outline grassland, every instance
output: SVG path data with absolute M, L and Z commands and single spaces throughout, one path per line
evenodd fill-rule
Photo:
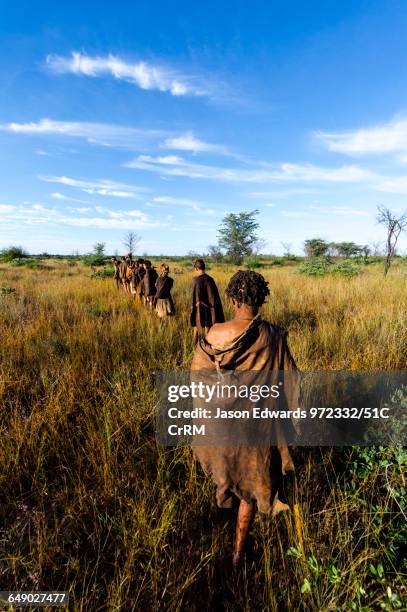
M 154 436 L 154 372 L 159 369 L 188 369 L 194 348 L 188 322 L 190 270 L 173 264 L 177 316 L 163 324 L 115 288 L 112 280 L 90 279 L 89 268 L 75 262 L 47 260 L 41 269 L 14 268 L 4 264 L 0 266 L 0 344 L 0 588 L 10 590 L 69 589 L 74 610 L 389 610 L 406 608 L 404 549 L 406 538 L 406 510 L 405 473 L 407 454 L 402 448 L 319 449 L 297 452 L 300 504 L 305 541 L 304 551 L 299 547 L 291 515 L 274 520 L 257 518 L 241 572 L 233 577 L 225 560 L 232 539 L 233 517 L 215 507 L 213 486 L 196 467 L 188 448 L 157 449 Z M 266 318 L 289 329 L 290 347 L 301 369 L 407 369 L 407 268 L 399 263 L 384 282 L 380 268 L 369 265 L 358 278 L 305 278 L 297 273 L 295 266 L 261 270 L 270 281 L 271 297 L 263 312 Z M 235 268 L 216 266 L 211 271 L 222 291 Z

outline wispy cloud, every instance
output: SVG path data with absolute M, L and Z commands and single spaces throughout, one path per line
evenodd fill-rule
M 49 152 L 46 151 L 41 149 L 37 149 L 34 151 L 36 155 L 41 156 L 50 156 Z M 4 129 L 3 128 L 3 126 L 0 126 L 0 130 Z
M 46 176 L 40 175 L 38 178 L 43 181 L 50 183 L 55 183 L 78 189 L 86 193 L 93 195 L 98 195 L 112 197 L 141 199 L 140 192 L 147 192 L 146 188 L 113 181 L 105 179 L 94 181 L 85 180 L 62 176 Z
M 199 83 L 197 78 L 163 66 L 157 65 L 144 61 L 131 62 L 111 54 L 104 56 L 91 56 L 78 52 L 72 52 L 71 56 L 63 57 L 56 55 L 48 55 L 46 59 L 47 67 L 57 73 L 70 73 L 94 78 L 108 76 L 131 83 L 144 90 L 155 90 L 169 93 L 174 96 L 200 96 L 211 95 L 204 83 Z
M 223 145 L 207 143 L 195 137 L 192 131 L 189 131 L 180 136 L 167 138 L 161 145 L 161 148 L 176 150 L 190 151 L 194 153 L 211 153 L 223 155 L 227 155 L 229 152 L 227 147 Z
M 51 193 L 51 198 L 55 200 L 65 201 L 86 204 L 90 203 L 86 200 L 84 200 L 67 196 L 58 192 L 55 192 Z
M 366 182 L 375 178 L 375 174 L 356 165 L 342 166 L 338 168 L 328 168 L 320 167 L 309 164 L 296 164 L 284 163 L 276 165 L 261 163 L 254 168 L 230 167 L 215 166 L 195 163 L 178 156 L 172 155 L 155 157 L 147 155 L 140 155 L 135 159 L 123 165 L 126 167 L 155 172 L 165 176 L 182 176 L 194 179 L 204 179 L 227 182 L 269 183 L 282 181 L 281 182 L 350 183 Z
M 190 208 L 196 212 L 207 215 L 211 216 L 217 214 L 215 209 L 208 207 L 207 203 L 186 198 L 181 198 L 169 196 L 158 196 L 151 199 L 149 203 L 151 205 L 161 205 L 178 206 Z
M 99 123 L 75 121 L 60 121 L 47 118 L 44 118 L 36 122 L 20 123 L 12 122 L 0 125 L 0 130 L 23 135 L 37 135 L 60 136 L 83 139 L 92 144 L 135 150 L 146 148 L 168 135 L 168 131 L 143 129 L 120 125 L 104 123 Z M 37 154 L 42 155 L 47 155 L 48 153 L 42 150 L 37 150 Z
M 16 207 L 12 205 L 2 204 L 0 204 L 0 214 L 3 214 L 8 213 L 13 211 Z
M 399 194 L 403 195 L 407 195 L 407 176 L 394 176 L 392 177 L 387 177 L 380 181 L 376 187 L 377 191 L 381 192 Z
M 375 154 L 402 153 L 407 153 L 407 118 L 398 118 L 385 123 L 368 128 L 363 128 L 355 130 L 340 132 L 316 132 L 315 136 L 325 147 L 331 151 L 352 155 Z
M 280 167 L 280 172 L 276 174 L 277 180 L 291 180 L 301 182 L 308 182 L 348 183 L 358 183 L 367 181 L 375 178 L 375 174 L 369 170 L 355 165 L 348 165 L 335 168 L 318 167 L 311 164 L 301 164 L 283 163 Z
M 88 208 L 69 208 L 65 210 L 50 207 L 37 203 L 35 204 L 25 204 L 18 206 L 6 206 L 3 212 L 2 219 L 5 223 L 21 226 L 44 225 L 65 225 L 74 227 L 108 229 L 120 229 L 124 230 L 139 229 L 149 229 L 166 226 L 163 222 L 150 218 L 145 212 L 138 210 L 114 210 L 102 207 Z

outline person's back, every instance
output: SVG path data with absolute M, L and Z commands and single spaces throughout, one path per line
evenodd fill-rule
M 220 372 L 240 372 L 246 382 L 257 379 L 252 373 L 271 372 L 278 376 L 280 371 L 292 371 L 284 386 L 284 394 L 289 406 L 298 403 L 298 386 L 299 374 L 287 344 L 287 333 L 282 329 L 260 318 L 258 312 L 269 293 L 268 284 L 262 276 L 252 271 L 239 271 L 231 280 L 226 291 L 235 314 L 234 320 L 212 326 L 206 337 L 201 340 L 196 348 L 191 367 L 200 381 L 204 373 L 215 373 L 218 377 Z M 274 514 L 289 507 L 278 498 L 284 474 L 295 468 L 283 434 L 279 432 L 278 447 L 260 445 L 242 444 L 224 446 L 193 444 L 194 454 L 207 474 L 211 475 L 217 487 L 217 502 L 220 507 L 232 507 L 233 498 L 240 500 L 233 561 L 237 565 L 241 556 L 244 544 L 256 506 L 261 512 Z M 216 419 L 206 425 L 208 440 L 213 432 L 214 439 L 223 425 Z M 251 403 L 239 398 L 238 403 L 239 410 L 245 405 L 250 413 Z M 244 429 L 245 422 L 237 420 L 237 427 Z M 262 429 L 263 423 L 259 422 L 260 428 L 259 433 L 264 433 Z M 295 423 L 289 423 L 291 427 L 296 427 Z
M 205 268 L 205 262 L 201 259 L 197 259 L 194 265 L 195 275 L 192 284 L 192 301 L 190 317 L 190 323 L 194 330 L 194 335 L 196 342 L 200 334 L 205 334 L 215 323 L 224 321 L 224 317 L 222 304 L 216 284 L 213 278 L 206 273 Z
M 146 305 L 150 308 L 153 308 L 154 304 L 154 300 L 156 292 L 156 288 L 155 285 L 157 277 L 157 273 L 152 267 L 151 261 L 146 260 L 145 263 L 145 274 L 143 278 L 144 297 Z
M 155 284 L 158 276 L 156 271 L 150 266 L 146 266 L 145 274 L 143 279 L 145 292 L 145 296 L 148 297 L 154 296 L 156 292 Z
M 155 284 L 156 291 L 155 298 L 155 309 L 157 314 L 161 319 L 175 314 L 175 309 L 171 294 L 172 287 L 174 282 L 172 278 L 168 276 L 169 272 L 169 267 L 167 264 L 163 263 L 160 268 L 160 274 L 157 278 Z

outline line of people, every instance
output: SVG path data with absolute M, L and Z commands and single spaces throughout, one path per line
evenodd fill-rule
M 150 309 L 155 311 L 160 318 L 175 315 L 175 308 L 171 292 L 175 281 L 169 276 L 169 267 L 166 263 L 162 263 L 159 269 L 159 274 L 154 268 L 150 260 L 139 258 L 133 262 L 130 254 L 126 257 L 122 255 L 120 262 L 116 257 L 112 258 L 114 269 L 114 278 L 118 289 L 122 288 L 126 294 L 133 295 Z M 221 300 L 217 286 L 213 278 L 206 273 L 206 266 L 204 260 L 200 258 L 194 262 L 195 277 L 192 282 L 192 301 L 190 313 L 190 324 L 194 330 L 194 337 L 197 342 L 200 336 L 205 335 L 214 324 L 224 322 L 224 314 Z
M 192 282 L 192 301 L 190 313 L 190 323 L 197 343 L 191 367 L 192 372 L 230 372 L 260 371 L 274 373 L 289 371 L 290 375 L 284 381 L 284 394 L 288 405 L 299 405 L 299 372 L 287 344 L 287 332 L 282 328 L 272 325 L 260 317 L 260 310 L 270 293 L 267 282 L 262 275 L 250 270 L 239 270 L 230 280 L 225 293 L 235 316 L 226 323 L 219 293 L 214 279 L 206 273 L 204 260 L 198 258 L 194 264 L 195 277 Z M 256 509 L 263 513 L 275 515 L 289 509 L 286 489 L 283 483 L 285 475 L 294 471 L 294 462 L 283 431 L 277 423 L 278 447 L 237 444 L 224 446 L 192 444 L 195 459 L 199 462 L 205 474 L 211 477 L 217 488 L 216 499 L 220 508 L 231 508 L 238 503 L 238 510 L 232 560 L 234 569 L 239 565 Z M 167 264 L 161 264 L 159 276 L 148 260 L 138 259 L 135 263 L 129 258 L 122 257 L 120 263 L 114 258 L 115 277 L 118 289 L 122 285 L 125 293 L 138 295 L 148 307 L 155 308 L 160 318 L 175 313 L 171 295 L 173 280 L 168 276 L 169 268 Z M 299 515 L 298 504 L 294 487 L 292 494 L 294 510 Z M 300 518 L 295 524 L 301 542 L 302 536 Z M 293 420 L 288 425 L 297 431 L 298 426 Z M 212 430 L 216 438 L 217 421 L 214 421 Z
M 126 257 L 122 255 L 120 262 L 115 256 L 112 260 L 114 268 L 114 277 L 117 289 L 121 288 L 127 295 L 132 295 L 151 310 L 155 310 L 157 314 L 160 318 L 175 315 L 175 308 L 171 293 L 173 284 L 173 280 L 169 275 L 169 266 L 163 262 L 160 267 L 158 274 L 150 260 L 140 258 L 133 260 L 130 254 Z

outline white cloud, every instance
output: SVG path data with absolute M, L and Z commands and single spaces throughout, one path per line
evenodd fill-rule
M 363 128 L 351 131 L 339 132 L 325 132 L 321 131 L 315 133 L 316 138 L 327 148 L 331 151 L 342 153 L 349 155 L 375 154 L 396 153 L 407 153 L 407 119 L 401 118 L 391 120 L 390 122 L 368 128 Z
M 377 191 L 391 193 L 407 195 L 407 176 L 395 176 L 393 177 L 387 177 L 378 183 L 376 187 Z
M 2 213 L 6 213 L 11 212 L 17 207 L 11 205 L 1 204 L 0 205 L 0 214 Z
M 151 130 L 113 124 L 75 121 L 61 121 L 44 118 L 36 122 L 20 123 L 12 122 L 0 125 L 0 130 L 23 135 L 37 135 L 60 136 L 83 139 L 92 144 L 135 150 L 149 146 L 169 134 L 162 130 Z M 40 155 L 48 155 L 48 153 L 40 149 L 35 152 Z
M 195 137 L 192 131 L 189 131 L 180 136 L 168 138 L 161 144 L 161 148 L 188 151 L 195 153 L 213 153 L 223 155 L 227 155 L 228 151 L 227 147 L 223 145 L 207 143 Z
M 86 204 L 90 203 L 86 200 L 84 200 L 67 196 L 58 192 L 54 192 L 52 193 L 51 194 L 51 198 L 56 200 L 73 202 Z
M 185 198 L 180 198 L 169 196 L 158 196 L 150 199 L 150 205 L 156 204 L 163 205 L 179 206 L 184 207 L 190 208 L 197 212 L 202 213 L 206 215 L 215 215 L 216 211 L 213 209 L 208 207 L 206 203 L 198 201 Z
M 169 93 L 174 96 L 181 96 L 188 95 L 199 96 L 208 95 L 207 87 L 196 85 L 196 79 L 165 67 L 152 64 L 144 61 L 130 62 L 111 54 L 107 56 L 88 56 L 79 52 L 72 52 L 71 57 L 63 57 L 56 55 L 47 55 L 46 62 L 49 68 L 56 73 L 69 73 L 91 77 L 111 76 L 118 80 L 129 82 L 145 90 L 156 90 Z
M 102 207 L 88 208 L 69 208 L 63 211 L 59 209 L 47 207 L 41 204 L 24 204 L 20 206 L 8 207 L 2 220 L 10 224 L 20 227 L 26 225 L 63 225 L 75 227 L 109 229 L 121 229 L 125 230 L 140 229 L 147 229 L 161 227 L 166 227 L 162 223 L 151 218 L 142 211 L 134 210 L 114 210 Z
M 366 170 L 355 165 L 342 166 L 338 168 L 327 168 L 315 166 L 311 164 L 302 164 L 282 163 L 279 180 L 309 181 L 313 182 L 346 183 L 357 183 L 366 181 L 375 178 L 375 174 L 369 170 Z
M 146 192 L 145 188 L 133 185 L 126 184 L 104 179 L 95 181 L 91 181 L 61 176 L 44 176 L 40 175 L 38 178 L 43 181 L 51 183 L 56 183 L 75 188 L 92 195 L 99 195 L 111 197 L 126 198 L 141 199 L 140 192 Z
M 86 213 L 91 212 L 92 208 L 90 207 L 69 207 L 69 211 L 77 213 L 85 214 Z
M 135 159 L 123 165 L 124 166 L 158 173 L 167 176 L 182 176 L 197 179 L 205 179 L 226 182 L 268 183 L 279 182 L 356 183 L 371 181 L 377 177 L 374 173 L 354 165 L 342 166 L 338 168 L 325 168 L 307 164 L 298 164 L 284 163 L 275 165 L 260 163 L 254 169 L 222 167 L 195 163 L 178 156 L 162 156 L 154 157 L 147 155 L 140 155 Z
M 120 219 L 129 217 L 138 218 L 146 222 L 148 221 L 149 217 L 142 211 L 136 209 L 132 210 L 113 210 L 100 206 L 96 206 L 95 209 L 98 212 L 103 215 L 105 215 L 113 219 Z

